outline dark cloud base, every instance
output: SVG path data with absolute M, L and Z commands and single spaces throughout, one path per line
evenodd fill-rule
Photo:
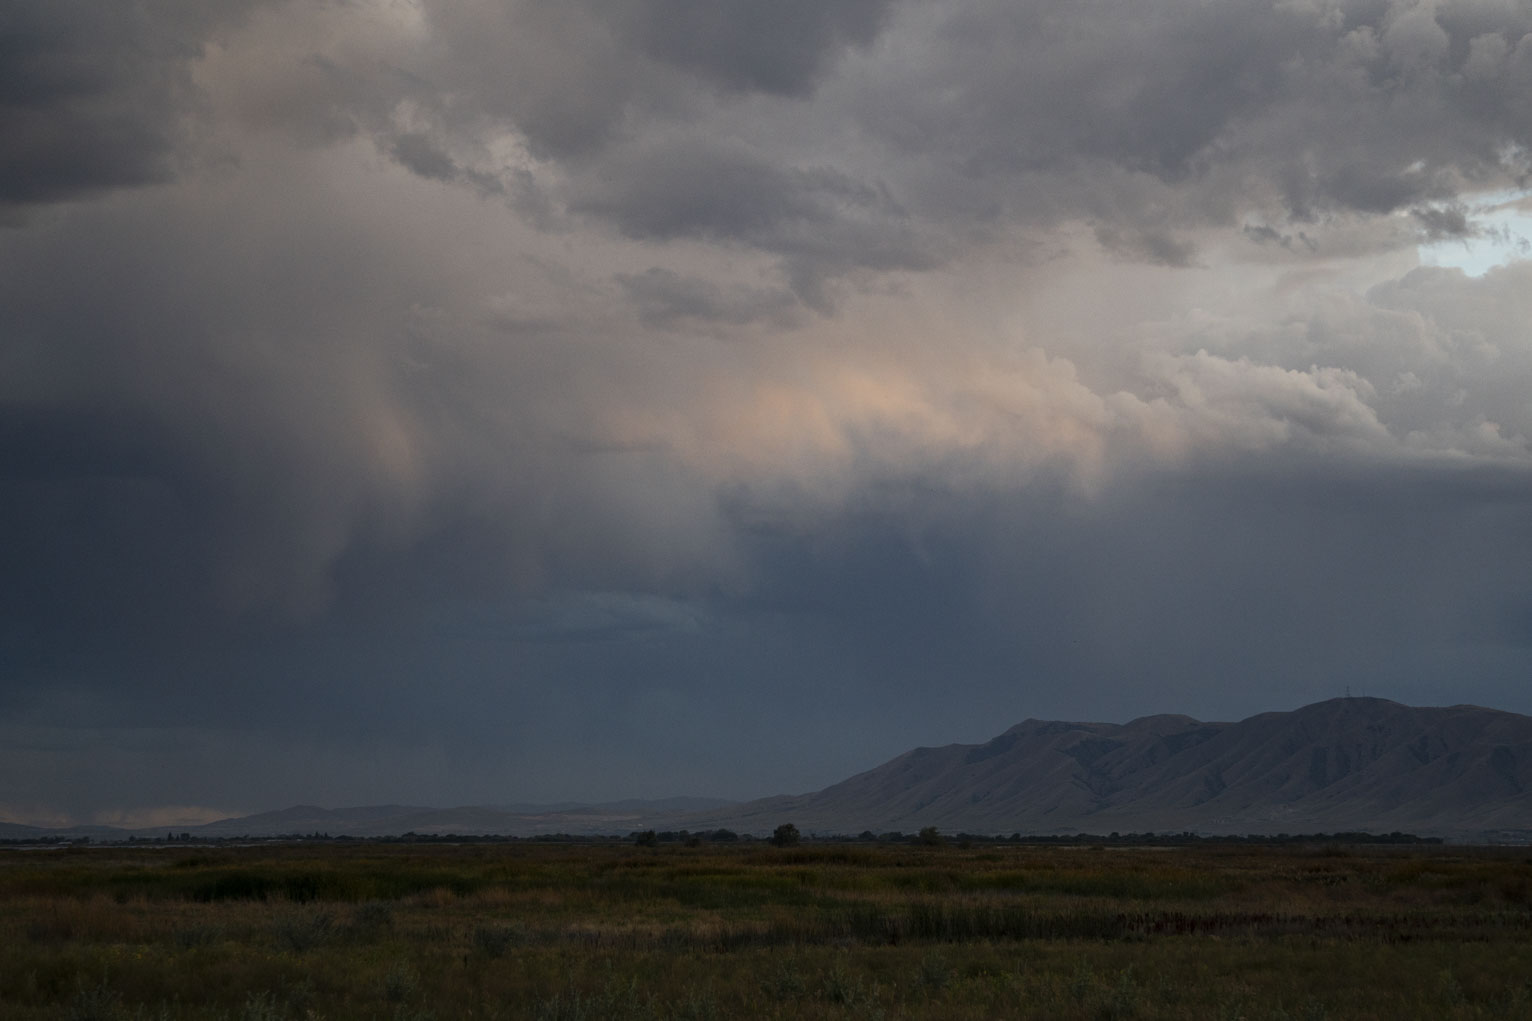
M 26 680 L 6 698 L 19 720 L 60 727 L 180 728 L 202 737 L 195 783 L 144 764 L 147 800 L 175 804 L 215 801 L 219 783 L 274 801 L 302 799 L 298 776 L 268 788 L 257 775 L 225 775 L 216 764 L 220 742 L 261 741 L 339 756 L 319 788 L 352 798 L 383 799 L 397 771 L 371 776 L 369 746 L 446 757 L 410 783 L 415 796 L 440 801 L 658 793 L 687 788 L 730 797 L 818 787 L 912 744 L 975 740 L 1025 716 L 1127 718 L 1160 711 L 1229 720 L 1350 690 L 1415 702 L 1469 702 L 1532 711 L 1523 682 L 1532 663 L 1532 595 L 1524 562 L 1507 571 L 1506 550 L 1527 550 L 1532 488 L 1524 478 L 1491 472 L 1357 472 L 1319 478 L 1232 471 L 1123 488 L 1089 502 L 1047 487 L 968 498 L 933 497 L 926 525 L 912 533 L 905 517 L 874 511 L 823 524 L 810 535 L 758 532 L 749 540 L 755 581 L 746 593 L 623 594 L 609 590 L 527 599 L 503 590 L 447 599 L 458 565 L 492 552 L 458 529 L 435 555 L 354 554 L 341 568 L 336 605 L 305 626 L 243 627 L 190 636 L 184 605 L 110 629 L 93 608 L 33 604 L 33 621 L 12 612 L 6 676 Z M 92 691 L 98 711 L 73 720 L 45 692 Z M 69 801 L 70 785 L 33 782 L 34 798 Z

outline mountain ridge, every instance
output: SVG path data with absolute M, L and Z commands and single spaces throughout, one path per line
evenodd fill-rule
M 1532 717 L 1472 705 L 1413 707 L 1383 699 L 1346 697 L 1226 723 L 1162 713 L 1119 724 L 1027 719 L 983 744 L 917 748 L 812 794 L 763 799 L 694 820 L 759 832 L 771 816 L 787 817 L 807 831 L 909 831 L 927 826 L 978 833 L 1160 832 L 1259 833 L 1380 830 L 1451 836 L 1532 829 Z

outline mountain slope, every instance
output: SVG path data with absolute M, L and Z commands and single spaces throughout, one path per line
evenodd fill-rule
M 985 744 L 920 748 L 814 794 L 768 799 L 693 817 L 693 826 L 724 825 L 760 833 L 789 818 L 806 831 L 914 830 L 931 824 L 947 831 L 1044 833 L 1190 830 L 1225 834 L 1362 830 L 1459 835 L 1532 828 L 1532 717 L 1469 706 L 1418 709 L 1381 699 L 1345 698 L 1314 704 L 1292 712 L 1263 714 L 1235 723 L 1203 723 L 1184 716 L 1152 716 L 1121 725 L 1026 720 Z

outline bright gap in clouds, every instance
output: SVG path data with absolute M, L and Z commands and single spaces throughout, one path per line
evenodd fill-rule
M 1477 277 L 1498 266 L 1532 257 L 1532 191 L 1509 190 L 1487 194 L 1469 208 L 1470 220 L 1477 229 L 1476 236 L 1443 240 L 1419 246 L 1419 255 L 1423 265 L 1462 269 L 1467 275 Z

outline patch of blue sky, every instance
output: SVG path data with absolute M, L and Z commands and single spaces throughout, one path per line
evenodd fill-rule
M 1417 247 L 1422 265 L 1458 268 L 1470 276 L 1481 276 L 1493 268 L 1518 260 L 1532 258 L 1532 190 L 1508 190 L 1482 195 L 1468 205 L 1468 217 L 1476 229 L 1471 236 L 1439 240 Z

